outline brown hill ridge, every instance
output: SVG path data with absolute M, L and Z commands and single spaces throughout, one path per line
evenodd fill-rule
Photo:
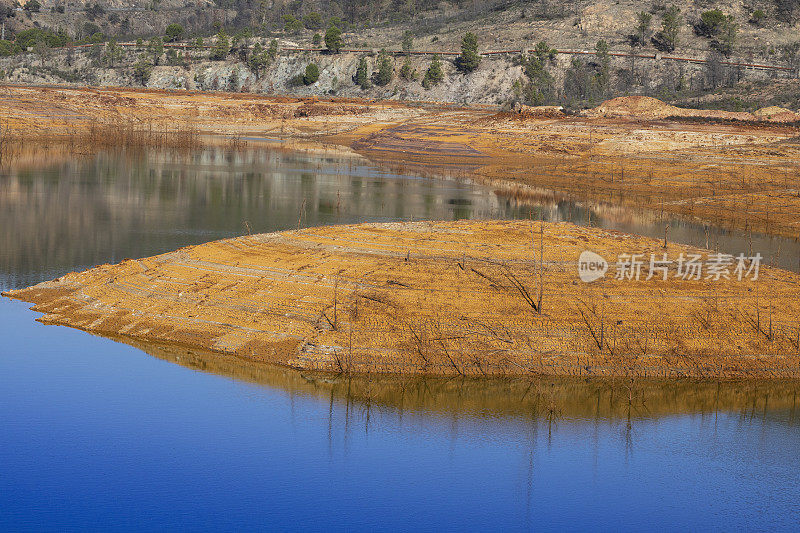
M 709 110 L 702 110 L 682 108 L 667 104 L 655 98 L 643 96 L 617 97 L 604 102 L 597 107 L 586 111 L 585 115 L 589 117 L 617 117 L 647 119 L 683 118 L 688 117 L 729 120 L 748 121 L 761 121 L 783 123 L 800 121 L 800 114 L 795 113 L 788 109 L 775 106 L 762 108 L 752 113 L 748 112 L 736 112 Z

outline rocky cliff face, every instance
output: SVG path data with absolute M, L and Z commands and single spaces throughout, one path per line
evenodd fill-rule
M 677 48 L 671 55 L 703 61 L 715 55 L 715 64 L 660 59 L 651 37 L 659 30 L 666 5 L 662 2 L 643 2 L 636 0 L 587 0 L 560 5 L 550 0 L 515 3 L 492 1 L 471 4 L 419 2 L 413 18 L 387 15 L 388 0 L 379 0 L 360 18 L 336 10 L 338 3 L 313 0 L 290 4 L 283 0 L 260 2 L 248 11 L 235 1 L 197 0 L 107 0 L 42 0 L 41 13 L 20 13 L 9 21 L 9 34 L 34 26 L 66 31 L 77 40 L 96 30 L 123 39 L 161 35 L 169 22 L 183 23 L 186 37 L 203 36 L 205 44 L 213 43 L 212 28 L 222 26 L 231 34 L 246 26 L 266 44 L 275 35 L 284 47 L 319 47 L 319 38 L 331 16 L 342 17 L 346 30 L 344 38 L 347 47 L 398 50 L 406 30 L 412 30 L 414 51 L 458 51 L 465 32 L 477 34 L 480 51 L 532 49 L 540 40 L 559 50 L 578 54 L 560 54 L 546 68 L 554 79 L 555 97 L 544 103 L 595 105 L 608 97 L 637 94 L 682 101 L 743 81 L 755 82 L 797 76 L 800 56 L 792 44 L 797 41 L 798 20 L 781 18 L 774 9 L 767 9 L 775 0 L 727 0 L 710 5 L 683 0 L 674 4 L 681 9 Z M 94 85 L 146 85 L 152 87 L 244 91 L 270 94 L 333 95 L 499 105 L 514 99 L 516 82 L 523 78 L 523 70 L 509 53 L 484 58 L 477 70 L 468 75 L 457 72 L 451 61 L 443 59 L 444 80 L 439 85 L 423 88 L 420 82 L 431 60 L 431 55 L 414 56 L 410 65 L 416 77 L 402 80 L 398 74 L 405 58 L 393 57 L 394 76 L 390 84 L 363 89 L 352 82 L 361 54 L 347 53 L 336 55 L 283 51 L 258 76 L 243 61 L 209 61 L 208 52 L 190 51 L 191 61 L 170 61 L 166 53 L 155 62 L 145 48 L 124 48 L 124 55 L 109 65 L 102 45 L 75 51 L 71 58 L 67 51 L 47 50 L 0 60 L 0 81 Z M 693 30 L 702 12 L 715 7 L 734 17 L 738 31 L 732 62 L 793 66 L 794 73 L 778 70 L 759 70 L 721 65 L 725 58 L 713 51 L 714 40 Z M 585 83 L 598 64 L 593 52 L 599 40 L 605 40 L 611 51 L 647 56 L 636 58 L 612 56 L 607 88 L 588 98 L 563 84 L 575 58 L 589 69 L 570 78 Z M 282 14 L 301 16 L 313 10 L 322 13 L 321 25 L 285 30 Z M 309 86 L 293 81 L 312 61 L 320 68 L 319 80 Z M 640 11 L 652 14 L 651 24 L 636 46 L 631 45 Z M 770 103 L 791 106 L 792 97 L 777 101 L 769 94 L 752 97 L 746 107 L 755 109 Z M 134 69 L 141 56 L 157 66 L 146 68 L 146 77 Z M 765 10 L 766 20 L 754 23 L 752 15 L 756 8 Z M 370 71 L 377 69 L 377 56 L 367 56 Z
M 502 104 L 509 98 L 512 84 L 522 75 L 521 67 L 511 65 L 509 60 L 485 61 L 478 70 L 467 76 L 459 73 L 450 62 L 443 62 L 445 77 L 442 83 L 425 90 L 420 82 L 431 60 L 424 58 L 413 59 L 411 63 L 416 73 L 415 79 L 409 80 L 402 79 L 397 75 L 405 58 L 393 58 L 395 75 L 390 83 L 383 87 L 373 84 L 366 90 L 355 84 L 354 79 L 360 57 L 356 54 L 329 55 L 308 53 L 302 54 L 281 55 L 263 74 L 257 76 L 242 63 L 205 61 L 200 62 L 187 69 L 180 67 L 158 67 L 154 69 L 147 84 L 151 87 L 241 91 L 274 94 L 289 93 L 297 95 L 330 95 L 390 99 L 429 100 L 462 103 Z M 319 66 L 320 76 L 317 82 L 308 86 L 296 83 L 295 78 L 304 71 L 309 62 Z M 369 57 L 370 73 L 376 68 L 376 57 Z
M 158 65 L 147 69 L 146 76 L 136 76 L 136 64 L 144 57 L 153 62 L 144 48 L 125 48 L 121 57 L 110 67 L 102 44 L 92 48 L 50 51 L 44 55 L 26 54 L 0 60 L 0 74 L 5 82 L 36 84 L 66 84 L 112 86 L 145 86 L 153 88 L 226 91 L 307 96 L 333 96 L 449 102 L 467 104 L 505 105 L 515 98 L 515 82 L 527 80 L 522 68 L 511 54 L 485 57 L 475 71 L 469 74 L 459 73 L 452 60 L 442 59 L 443 81 L 426 89 L 422 85 L 422 78 L 431 61 L 431 56 L 412 56 L 411 63 L 412 79 L 401 79 L 400 72 L 406 57 L 392 57 L 393 77 L 385 86 L 372 85 L 365 89 L 353 82 L 360 59 L 366 56 L 370 74 L 378 68 L 378 58 L 375 54 L 345 53 L 333 55 L 315 52 L 280 52 L 267 68 L 256 74 L 245 62 L 230 58 L 224 61 L 210 61 L 205 53 L 187 51 L 188 59 L 169 60 L 166 54 L 159 58 Z M 664 60 L 614 57 L 611 61 L 611 84 L 608 96 L 647 93 L 669 99 L 668 93 L 682 84 L 688 91 L 707 88 L 707 65 Z M 559 55 L 548 67 L 560 98 L 569 97 L 563 94 L 564 78 L 575 56 Z M 767 80 L 776 73 L 767 71 L 727 68 L 727 74 L 739 80 Z M 319 67 L 319 79 L 308 86 L 297 79 L 311 62 Z M 645 81 L 646 86 L 635 87 L 627 84 L 632 76 Z M 593 55 L 579 57 L 586 65 L 595 60 Z
M 305 96 L 322 95 L 392 99 L 429 100 L 462 103 L 500 104 L 508 100 L 513 83 L 523 75 L 521 67 L 512 65 L 510 58 L 484 61 L 478 69 L 469 75 L 460 74 L 450 61 L 441 61 L 445 76 L 441 83 L 428 89 L 422 87 L 421 82 L 431 58 L 416 57 L 410 62 L 415 73 L 414 79 L 406 80 L 399 77 L 399 72 L 406 58 L 392 58 L 394 73 L 392 81 L 383 87 L 373 83 L 365 90 L 353 82 L 361 54 L 347 53 L 332 55 L 313 53 L 281 53 L 265 71 L 255 74 L 245 63 L 229 59 L 225 61 L 195 60 L 185 66 L 164 64 L 165 60 L 153 68 L 144 83 L 134 76 L 134 67 L 138 54 L 127 50 L 125 58 L 115 67 L 102 66 L 102 57 L 92 58 L 93 52 L 85 49 L 75 52 L 71 66 L 67 63 L 66 52 L 56 52 L 44 58 L 32 54 L 0 60 L 0 68 L 7 82 L 39 84 L 84 84 L 106 86 L 145 86 L 154 88 L 253 92 L 268 94 L 291 94 Z M 310 63 L 317 64 L 320 74 L 318 81 L 310 85 L 305 85 L 296 79 Z M 370 74 L 377 68 L 377 57 L 367 57 Z

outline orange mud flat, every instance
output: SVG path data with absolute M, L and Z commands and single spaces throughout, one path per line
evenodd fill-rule
M 420 108 L 411 108 L 395 102 L 378 102 L 354 99 L 321 99 L 314 97 L 284 97 L 234 93 L 160 90 L 124 88 L 80 88 L 0 86 L 0 118 L 4 127 L 32 139 L 55 139 L 75 136 L 98 124 L 144 125 L 156 131 L 175 132 L 190 128 L 202 134 L 240 136 L 289 136 L 300 137 L 345 133 L 366 124 L 393 124 L 423 113 Z
M 649 114 L 620 116 L 595 114 L 547 119 L 509 113 L 490 113 L 474 110 L 456 110 L 410 117 L 401 124 L 364 128 L 332 139 L 347 142 L 361 154 L 402 170 L 436 175 L 436 169 L 455 169 L 456 175 L 488 185 L 524 204 L 546 189 L 557 198 L 589 205 L 614 203 L 628 209 L 671 214 L 744 233 L 753 232 L 796 238 L 800 235 L 800 131 L 796 124 L 760 122 L 708 117 L 698 111 L 667 117 Z
M 648 281 L 645 267 L 639 279 L 615 279 L 620 254 L 677 258 L 681 254 L 711 252 L 651 239 L 562 223 L 461 221 L 376 224 L 323 227 L 234 238 L 186 248 L 158 256 L 97 267 L 4 295 L 34 303 L 43 323 L 65 325 L 130 341 L 173 344 L 209 350 L 218 356 L 331 372 L 449 375 L 560 375 L 728 378 L 800 378 L 800 275 L 762 266 L 757 279 L 681 279 L 675 263 Z M 578 258 L 588 249 L 611 261 L 607 275 L 589 284 L 578 277 Z

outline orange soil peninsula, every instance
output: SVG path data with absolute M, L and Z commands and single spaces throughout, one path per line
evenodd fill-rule
M 669 265 L 667 281 L 660 274 L 647 281 L 646 268 L 640 279 L 614 279 L 615 261 L 620 254 L 638 253 L 676 259 L 682 254 L 711 252 L 634 236 L 561 223 L 519 222 L 422 222 L 325 227 L 240 237 L 187 248 L 154 257 L 100 266 L 5 295 L 34 303 L 45 323 L 67 325 L 104 335 L 198 347 L 249 360 L 324 371 L 475 375 L 519 374 L 677 377 L 800 377 L 800 302 L 797 289 L 800 275 L 762 266 L 758 278 L 681 280 L 675 263 Z M 589 284 L 578 279 L 577 260 L 584 250 L 591 250 L 613 262 L 606 277 Z

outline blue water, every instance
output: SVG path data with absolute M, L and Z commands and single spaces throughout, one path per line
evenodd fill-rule
M 322 385 L 280 386 L 250 382 L 181 366 L 149 355 L 137 348 L 63 327 L 40 325 L 27 304 L 2 298 L 0 306 L 0 530 L 239 530 L 243 529 L 314 530 L 609 530 L 799 530 L 800 522 L 800 402 L 768 392 L 715 410 L 640 404 L 631 416 L 588 413 L 567 407 L 554 421 L 538 413 L 496 407 L 505 400 L 492 388 L 474 408 L 451 407 L 457 396 L 431 403 L 371 403 L 339 393 L 327 395 Z M 13 271 L 2 272 L 5 287 L 49 274 L 51 270 Z M 76 269 L 94 257 L 93 242 L 71 241 Z M 56 251 L 36 250 L 48 268 L 67 269 L 71 260 Z M 191 201 L 173 210 L 198 208 Z M 203 231 L 213 224 L 204 219 Z
M 550 427 L 542 419 L 395 409 L 390 406 L 366 412 L 363 405 L 346 405 L 187 369 L 143 354 L 135 348 L 66 328 L 40 325 L 23 303 L 3 300 L 0 309 L 6 346 L 0 359 L 0 526 L 4 529 L 232 529 L 266 527 L 280 529 L 412 529 L 437 530 L 541 528 L 578 530 L 703 529 L 796 529 L 800 520 L 800 422 L 795 414 L 779 410 L 750 417 L 737 413 L 678 414 L 652 419 L 637 416 L 629 433 L 624 419 L 563 418 Z

